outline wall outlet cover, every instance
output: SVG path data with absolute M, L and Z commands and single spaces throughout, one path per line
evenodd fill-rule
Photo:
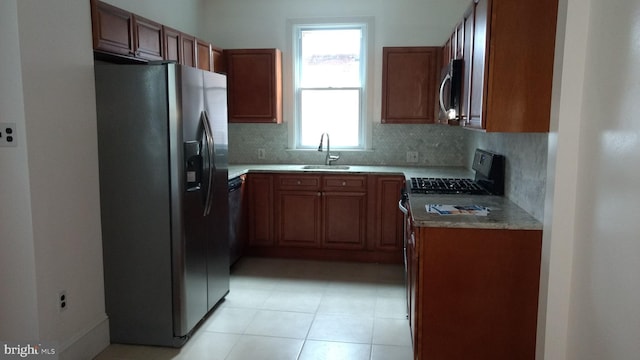
M 407 163 L 417 163 L 419 160 L 419 153 L 416 151 L 408 151 L 406 154 L 406 159 Z
M 0 147 L 17 147 L 16 128 L 16 123 L 0 123 Z

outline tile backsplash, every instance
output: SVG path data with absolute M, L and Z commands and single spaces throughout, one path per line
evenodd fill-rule
M 543 221 L 546 181 L 548 133 L 487 133 L 468 131 L 468 157 L 466 166 L 470 168 L 473 161 L 473 152 L 477 148 L 504 155 L 506 160 L 505 196 L 528 212 L 538 220 Z
M 505 155 L 506 163 L 505 196 L 541 221 L 543 217 L 546 179 L 548 133 L 485 133 L 454 127 L 439 125 L 404 125 L 375 123 L 372 128 L 372 148 L 365 151 L 332 151 L 332 153 L 339 153 L 341 157 L 337 164 L 384 166 L 460 166 L 471 168 L 474 150 L 478 148 Z M 288 129 L 286 124 L 229 124 L 229 163 L 237 164 L 323 164 L 326 153 L 313 150 L 292 150 L 288 148 Z M 417 151 L 419 155 L 417 164 L 407 162 L 407 151 Z M 264 149 L 265 159 L 258 159 L 258 149 Z
M 342 156 L 337 163 L 353 165 L 421 166 L 466 166 L 467 152 L 467 131 L 461 128 L 437 125 L 391 125 L 378 123 L 373 125 L 372 132 L 372 148 L 365 151 L 331 151 Z M 262 124 L 229 124 L 229 162 L 233 164 L 254 164 L 258 163 L 273 164 L 323 164 L 326 153 L 313 150 L 294 150 L 288 149 L 288 129 L 286 125 Z M 407 163 L 407 151 L 417 151 L 419 154 L 418 163 Z M 258 159 L 258 149 L 265 149 L 265 159 Z

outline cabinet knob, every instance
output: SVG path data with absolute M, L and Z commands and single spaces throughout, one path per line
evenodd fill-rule
M 342 186 L 346 186 L 346 181 L 343 181 L 342 184 Z
M 323 194 L 320 192 L 318 192 L 317 195 L 319 197 Z
M 297 182 L 297 185 L 301 185 L 301 181 L 299 179 Z

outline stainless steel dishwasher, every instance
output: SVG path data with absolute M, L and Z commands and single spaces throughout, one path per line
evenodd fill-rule
M 229 235 L 230 257 L 230 264 L 233 265 L 242 255 L 244 248 L 246 236 L 246 213 L 244 203 L 244 187 L 245 175 L 242 175 L 228 180 L 229 202 Z

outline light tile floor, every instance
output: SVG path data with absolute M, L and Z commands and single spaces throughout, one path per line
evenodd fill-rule
M 412 360 L 410 332 L 407 320 L 403 268 L 399 265 L 312 261 L 263 258 L 244 258 L 232 268 L 230 291 L 223 303 L 205 320 L 185 346 L 180 349 L 112 344 L 95 359 L 97 360 L 290 360 Z

